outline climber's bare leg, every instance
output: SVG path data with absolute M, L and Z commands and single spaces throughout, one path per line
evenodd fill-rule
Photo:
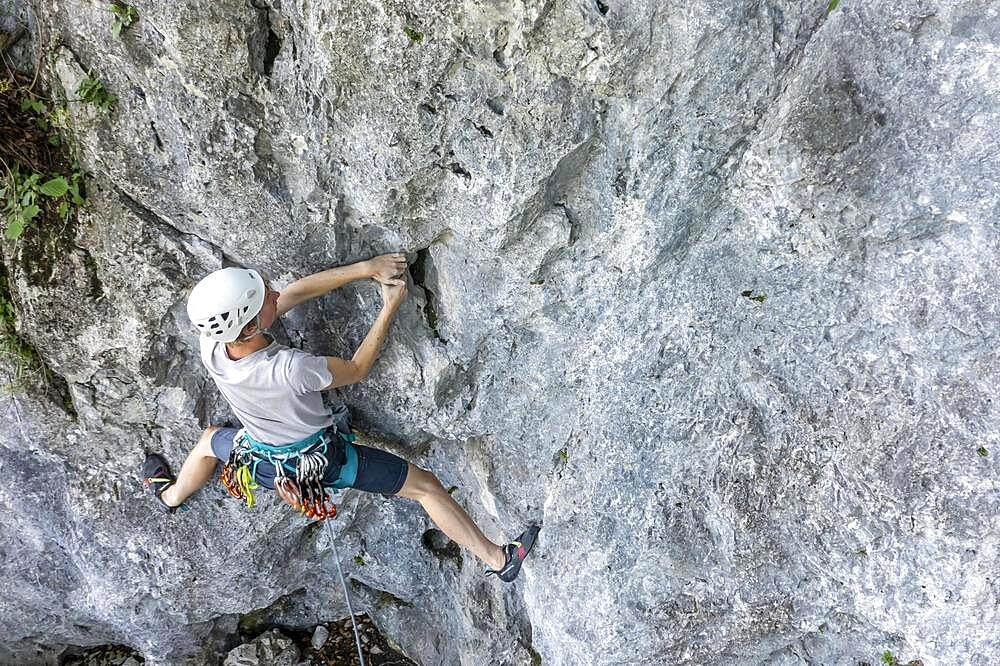
M 501 547 L 487 539 L 465 511 L 444 488 L 434 474 L 409 464 L 406 480 L 397 494 L 418 501 L 438 528 L 453 541 L 468 549 L 477 557 L 493 569 L 501 569 L 506 561 Z
M 183 464 L 174 484 L 165 489 L 161 495 L 161 499 L 170 506 L 178 506 L 192 494 L 203 486 L 213 475 L 219 459 L 215 457 L 211 447 L 212 434 L 221 428 L 213 426 L 205 430 Z

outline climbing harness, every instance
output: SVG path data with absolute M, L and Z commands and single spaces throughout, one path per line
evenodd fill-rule
M 344 444 L 354 441 L 354 434 L 342 432 L 331 426 L 297 442 L 280 446 L 273 446 L 256 440 L 243 429 L 239 430 L 234 437 L 234 447 L 219 479 L 229 493 L 252 509 L 256 502 L 254 491 L 260 487 L 257 481 L 257 469 L 261 462 L 270 462 L 275 470 L 274 487 L 277 494 L 301 514 L 309 518 L 323 519 L 336 517 L 337 510 L 323 484 L 323 479 L 329 465 L 334 464 L 339 466 L 344 464 Z

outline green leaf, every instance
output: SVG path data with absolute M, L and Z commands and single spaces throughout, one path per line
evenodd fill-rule
M 827 13 L 829 13 L 835 10 L 839 4 L 839 0 L 830 0 L 830 1 L 827 7 Z
M 9 240 L 16 240 L 23 232 L 26 221 L 17 216 L 11 216 L 8 221 L 8 222 L 5 234 Z
M 69 185 L 65 178 L 61 177 L 57 177 L 49 180 L 41 185 L 39 189 L 42 193 L 50 197 L 55 198 L 63 196 L 69 189 Z
M 47 141 L 50 145 L 57 147 L 61 144 L 60 140 L 58 136 L 53 134 L 48 136 Z
M 359 566 L 364 566 L 365 562 L 362 556 L 359 554 L 360 555 L 355 555 L 353 559 L 355 564 Z
M 44 114 L 46 111 L 45 107 L 40 101 L 36 100 L 32 100 L 30 106 L 32 110 L 39 114 Z
M 21 212 L 21 216 L 25 221 L 29 221 L 38 215 L 40 208 L 36 205 L 32 204 L 23 208 Z
M 59 216 L 64 220 L 68 218 L 70 211 L 70 203 L 64 200 L 59 203 L 57 209 Z
M 895 657 L 891 651 L 887 650 L 882 654 L 881 661 L 887 666 L 897 666 L 897 661 Z
M 32 101 L 30 97 L 25 97 L 20 104 L 20 109 L 22 112 L 28 110 L 31 106 Z
M 73 180 L 70 186 L 69 190 L 72 202 L 75 205 L 80 206 L 84 205 L 86 202 L 85 198 L 80 194 L 79 187 L 79 172 L 73 175 Z
M 114 37 L 119 37 L 121 33 L 123 26 L 122 21 L 116 17 L 113 22 L 112 27 L 112 33 Z
M 989 451 L 983 446 L 979 446 L 977 450 L 977 454 L 982 457 L 986 457 L 989 455 Z
M 447 490 L 448 494 L 453 494 L 459 489 L 458 486 L 452 485 Z

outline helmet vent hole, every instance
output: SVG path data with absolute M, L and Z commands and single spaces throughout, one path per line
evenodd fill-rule
M 220 315 L 223 321 L 227 321 L 230 313 L 226 312 L 222 313 Z

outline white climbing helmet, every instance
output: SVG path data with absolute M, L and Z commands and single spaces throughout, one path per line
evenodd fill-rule
M 189 318 L 203 336 L 225 343 L 236 341 L 245 325 L 253 320 L 261 310 L 265 299 L 265 284 L 260 274 L 254 270 L 232 267 L 214 271 L 197 283 L 191 292 L 187 302 L 187 310 Z

